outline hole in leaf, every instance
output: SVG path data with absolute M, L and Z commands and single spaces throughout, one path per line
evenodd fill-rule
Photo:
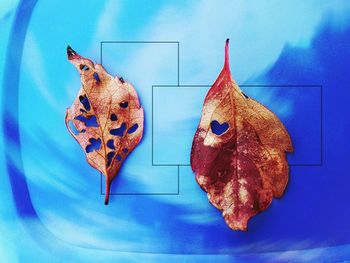
M 84 108 L 88 111 L 90 110 L 90 104 L 88 98 L 87 99 L 86 95 L 80 95 L 79 98 L 80 102 L 83 104 Z
M 128 102 L 127 101 L 123 101 L 119 103 L 120 107 L 125 108 L 129 107 L 128 106 Z
M 229 124 L 226 122 L 225 122 L 221 124 L 216 120 L 213 120 L 210 124 L 212 132 L 217 135 L 220 135 L 227 131 L 229 127 Z
M 107 167 L 110 166 L 111 162 L 112 162 L 112 158 L 113 158 L 115 153 L 113 150 L 111 153 L 110 151 L 107 155 Z
M 75 119 L 80 121 L 84 122 L 84 124 L 88 127 L 97 127 L 99 126 L 97 122 L 97 119 L 95 115 L 93 115 L 86 117 L 82 115 L 78 115 L 80 116 L 75 117 Z
M 89 153 L 95 150 L 99 150 L 101 145 L 101 140 L 100 138 L 96 139 L 94 138 L 90 138 L 89 141 L 90 143 L 91 144 L 87 145 L 85 149 L 87 153 Z
M 130 134 L 136 131 L 138 127 L 138 124 L 134 124 L 133 126 L 129 128 L 128 133 Z
M 128 151 L 127 147 L 126 149 L 125 147 L 122 151 L 125 153 L 129 152 Z
M 115 129 L 111 129 L 110 132 L 110 134 L 122 137 L 123 136 L 126 129 L 126 123 L 122 123 L 120 127 Z
M 112 113 L 110 116 L 110 120 L 113 121 L 117 121 L 117 119 L 118 119 L 116 114 Z
M 114 142 L 114 141 L 115 140 L 111 139 L 107 141 L 107 147 L 111 149 L 115 149 Z
M 84 71 L 89 70 L 89 67 L 83 64 L 81 64 L 80 67 L 80 69 Z
M 83 129 L 82 128 L 81 133 L 85 133 L 86 131 L 87 130 Z
M 93 75 L 93 77 L 94 77 L 96 81 L 100 82 L 100 79 L 98 73 L 95 72 Z
M 241 92 L 246 99 L 250 98 L 245 94 L 245 93 L 241 91 Z
M 79 132 L 75 126 L 72 120 L 69 120 L 68 125 L 70 129 L 73 133 L 75 135 L 77 135 Z
M 116 158 L 119 162 L 120 161 L 122 160 L 122 157 L 118 154 L 117 153 Z

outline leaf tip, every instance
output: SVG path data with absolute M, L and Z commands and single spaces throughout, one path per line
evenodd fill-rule
M 68 59 L 72 59 L 74 55 L 75 57 L 77 55 L 76 51 L 73 50 L 70 45 L 67 45 L 67 50 L 66 48 L 67 52 Z
M 224 68 L 228 70 L 229 70 L 229 38 L 226 39 L 225 48 L 225 57 Z

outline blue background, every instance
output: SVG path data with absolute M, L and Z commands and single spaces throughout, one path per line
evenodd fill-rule
M 350 127 L 349 111 L 350 91 L 349 63 L 350 59 L 350 3 L 346 1 L 224 1 L 105 1 L 76 1 L 63 4 L 58 1 L 2 1 L 0 5 L 0 72 L 1 94 L 0 191 L 0 262 L 96 262 L 105 261 L 130 262 L 319 262 L 350 261 L 350 179 L 347 167 L 350 155 L 349 141 Z M 223 65 L 223 46 L 226 38 L 230 38 L 231 71 L 237 82 L 246 85 L 276 85 L 262 88 L 242 87 L 246 93 L 273 109 L 289 129 L 296 151 L 288 157 L 291 163 L 290 182 L 282 199 L 273 201 L 269 209 L 250 220 L 248 233 L 234 232 L 227 227 L 219 211 L 210 205 L 205 194 L 197 185 L 189 166 L 179 166 L 181 188 L 177 188 L 177 166 L 152 166 L 152 121 L 154 135 L 154 163 L 188 164 L 190 144 L 200 117 L 201 105 L 209 85 L 214 82 Z M 170 88 L 163 85 L 177 85 L 177 46 L 170 44 L 106 44 L 103 48 L 103 64 L 109 72 L 132 82 L 138 91 L 146 114 L 144 139 L 126 161 L 113 185 L 112 193 L 146 193 L 146 195 L 113 195 L 108 206 L 104 206 L 100 186 L 100 174 L 86 163 L 83 151 L 66 130 L 64 123 L 65 109 L 71 105 L 80 86 L 79 75 L 66 58 L 66 47 L 68 43 L 80 54 L 100 63 L 100 40 L 134 41 L 176 41 L 180 43 L 179 63 L 181 85 L 200 85 L 196 88 L 182 87 Z M 154 112 L 152 120 L 152 85 L 159 85 L 154 91 Z M 147 193 L 176 193 L 180 195 L 147 195 Z

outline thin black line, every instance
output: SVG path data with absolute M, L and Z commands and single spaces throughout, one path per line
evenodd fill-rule
M 100 176 L 100 194 L 103 195 L 104 194 L 102 188 L 102 183 L 103 177 L 101 176 L 103 176 L 101 171 Z
M 152 166 L 190 166 L 190 164 L 186 164 L 174 163 L 173 164 L 169 163 L 153 163 Z
M 163 167 L 161 166 L 168 167 L 173 167 L 177 166 L 186 167 L 192 166 L 189 164 L 161 164 L 153 163 L 152 166 L 158 166 Z M 297 163 L 295 164 L 291 163 L 287 165 L 292 166 L 322 166 L 322 164 L 320 163 L 301 164 L 297 164 Z
M 101 43 L 106 44 L 112 44 L 110 43 L 119 44 L 140 44 L 138 43 L 147 44 L 177 44 L 180 42 L 178 41 L 101 41 Z
M 179 195 L 179 193 L 178 192 L 174 193 L 151 193 L 153 192 L 145 193 L 126 193 L 120 192 L 122 193 L 110 193 L 110 195 L 131 195 L 129 196 L 137 195 L 141 196 L 142 195 Z M 104 193 L 103 194 L 104 196 Z
M 153 122 L 154 114 L 154 105 L 153 101 L 154 91 L 152 86 L 152 97 L 151 102 L 152 100 L 151 113 L 152 117 L 151 130 L 151 141 L 152 139 L 151 150 L 152 165 L 153 167 L 154 157 L 153 147 L 154 141 L 154 133 L 153 135 L 154 127 L 154 120 Z
M 156 85 L 152 85 L 152 87 L 210 87 L 213 85 L 162 85 L 158 84 Z
M 317 163 L 315 164 L 288 164 L 288 166 L 309 166 L 311 167 L 320 166 L 318 167 L 322 166 L 322 163 Z
M 152 166 L 160 166 L 158 167 L 165 166 L 174 166 L 172 167 L 179 166 L 184 166 L 187 164 L 158 164 L 152 163 Z
M 177 55 L 178 59 L 178 66 L 177 64 L 178 68 L 177 66 L 178 75 L 178 79 L 177 84 L 180 85 L 180 67 L 179 62 L 180 64 L 179 60 L 180 62 L 179 58 L 180 48 L 180 45 L 178 41 L 177 48 L 177 50 L 178 54 L 177 52 L 178 57 Z
M 318 88 L 323 86 L 318 84 L 314 85 L 306 84 L 305 85 L 301 84 L 295 84 L 297 85 L 289 84 L 285 84 L 279 85 L 275 84 L 271 85 L 263 84 L 243 84 L 238 86 L 245 87 L 299 87 L 306 88 L 304 87 Z
M 299 85 L 301 84 L 295 85 L 268 85 L 242 84 L 237 84 L 241 87 L 290 87 L 315 88 L 322 88 L 322 85 Z M 204 84 L 206 85 L 197 85 L 199 84 L 193 85 L 187 85 L 189 84 L 181 85 L 162 85 L 156 84 L 158 85 L 152 85 L 152 87 L 204 87 L 210 87 L 213 85 Z
M 100 63 L 102 66 L 102 42 L 100 42 Z
M 321 119 L 320 123 L 321 133 L 320 135 L 321 139 L 320 137 L 321 149 L 321 165 L 323 165 L 323 87 L 322 85 L 320 89 L 320 93 L 321 99 L 320 97 L 321 102 L 320 109 Z
M 180 175 L 179 177 L 180 173 L 180 167 L 178 164 L 177 169 L 177 193 L 179 196 L 180 192 Z

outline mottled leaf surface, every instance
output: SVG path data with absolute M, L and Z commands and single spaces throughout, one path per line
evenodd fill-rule
M 227 224 L 234 230 L 247 230 L 247 224 L 249 219 L 269 206 L 272 201 L 273 197 L 281 197 L 287 185 L 289 170 L 285 151 L 293 151 L 291 140 L 287 131 L 276 115 L 258 102 L 244 94 L 232 78 L 229 67 L 228 48 L 228 39 L 225 50 L 225 64 L 218 78 L 207 93 L 203 106 L 201 119 L 193 140 L 191 155 L 191 166 L 196 176 L 196 180 L 203 190 L 207 192 L 208 199 L 215 207 L 221 210 Z
M 103 173 L 106 179 L 106 189 L 105 204 L 108 204 L 110 188 L 111 183 L 116 176 L 122 164 L 125 159 L 139 143 L 143 135 L 144 113 L 139 101 L 138 96 L 133 86 L 121 78 L 110 76 L 101 65 L 92 63 L 94 62 L 81 56 L 68 46 L 67 50 L 68 60 L 76 67 L 80 74 L 82 86 L 72 106 L 67 109 L 65 121 L 69 131 L 82 147 L 86 155 L 86 159 L 91 166 Z

